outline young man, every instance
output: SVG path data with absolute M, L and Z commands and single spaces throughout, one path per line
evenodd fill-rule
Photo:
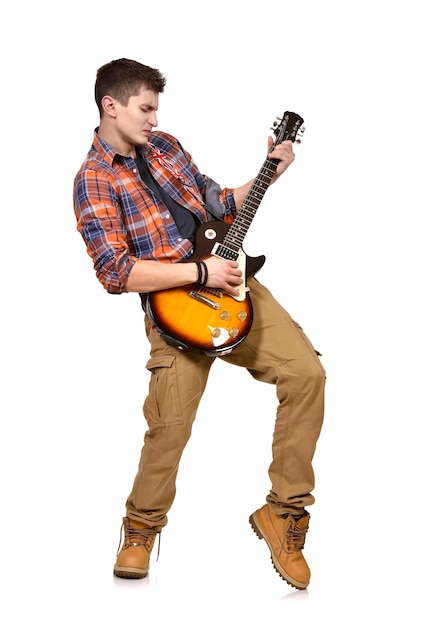
M 278 399 L 269 475 L 271 486 L 264 505 L 249 517 L 255 533 L 267 542 L 276 571 L 292 586 L 302 590 L 309 584 L 310 572 L 302 552 L 310 517 L 305 508 L 313 503 L 314 476 L 312 460 L 323 419 L 325 374 L 318 355 L 302 330 L 253 275 L 248 278 L 248 294 L 254 310 L 253 322 L 244 339 L 228 351 L 216 352 L 182 349 L 170 343 L 155 323 L 147 306 L 148 294 L 199 284 L 206 294 L 220 293 L 235 303 L 245 287 L 245 268 L 235 259 L 212 253 L 199 262 L 193 254 L 196 232 L 200 224 L 215 219 L 232 224 L 254 181 L 234 189 L 224 188 L 200 172 L 191 156 L 172 135 L 156 130 L 159 95 L 164 90 L 165 79 L 159 71 L 132 60 L 118 59 L 98 69 L 95 87 L 95 97 L 100 116 L 99 127 L 95 130 L 93 144 L 75 179 L 74 205 L 78 229 L 84 239 L 100 283 L 110 293 L 138 292 L 145 310 L 145 328 L 151 347 L 147 368 L 151 371 L 150 387 L 144 404 L 144 413 L 147 425 L 138 471 L 126 505 L 126 515 L 123 520 L 124 540 L 114 567 L 114 575 L 125 578 L 143 578 L 148 572 L 150 555 L 155 539 L 167 522 L 167 514 L 174 500 L 176 478 L 182 453 L 189 437 L 211 366 L 216 357 L 247 369 L 255 379 L 275 385 Z M 274 183 L 294 160 L 292 141 L 285 140 L 278 143 L 268 138 L 269 159 L 276 164 L 269 184 Z

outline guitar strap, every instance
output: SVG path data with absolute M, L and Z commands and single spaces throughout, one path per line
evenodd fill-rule
M 194 241 L 195 232 L 200 223 L 200 221 L 195 214 L 188 210 L 178 203 L 161 187 L 158 184 L 152 175 L 145 160 L 139 154 L 137 149 L 137 155 L 135 159 L 141 178 L 148 187 L 158 195 L 169 210 L 182 236 L 192 242 Z

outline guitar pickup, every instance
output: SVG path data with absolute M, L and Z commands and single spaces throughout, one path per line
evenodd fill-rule
M 208 298 L 196 291 L 192 290 L 189 292 L 189 296 L 198 301 L 216 310 L 218 309 L 220 305 L 212 300 Z

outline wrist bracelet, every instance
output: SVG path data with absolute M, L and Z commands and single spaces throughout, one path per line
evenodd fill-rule
M 197 284 L 200 285 L 202 284 L 202 269 L 201 262 L 199 261 L 195 261 L 195 263 L 197 267 Z
M 201 286 L 205 286 L 208 280 L 208 269 L 206 263 L 203 261 L 195 261 L 197 268 L 197 284 Z
M 206 286 L 206 285 L 208 281 L 208 269 L 206 264 L 204 261 L 200 261 L 204 274 L 201 285 Z

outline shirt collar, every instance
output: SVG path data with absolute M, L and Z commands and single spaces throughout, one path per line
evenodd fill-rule
M 98 126 L 94 131 L 93 146 L 95 150 L 99 153 L 102 159 L 106 162 L 111 165 L 117 156 L 121 159 L 126 159 L 131 158 L 122 155 L 117 152 L 112 146 L 98 135 Z

